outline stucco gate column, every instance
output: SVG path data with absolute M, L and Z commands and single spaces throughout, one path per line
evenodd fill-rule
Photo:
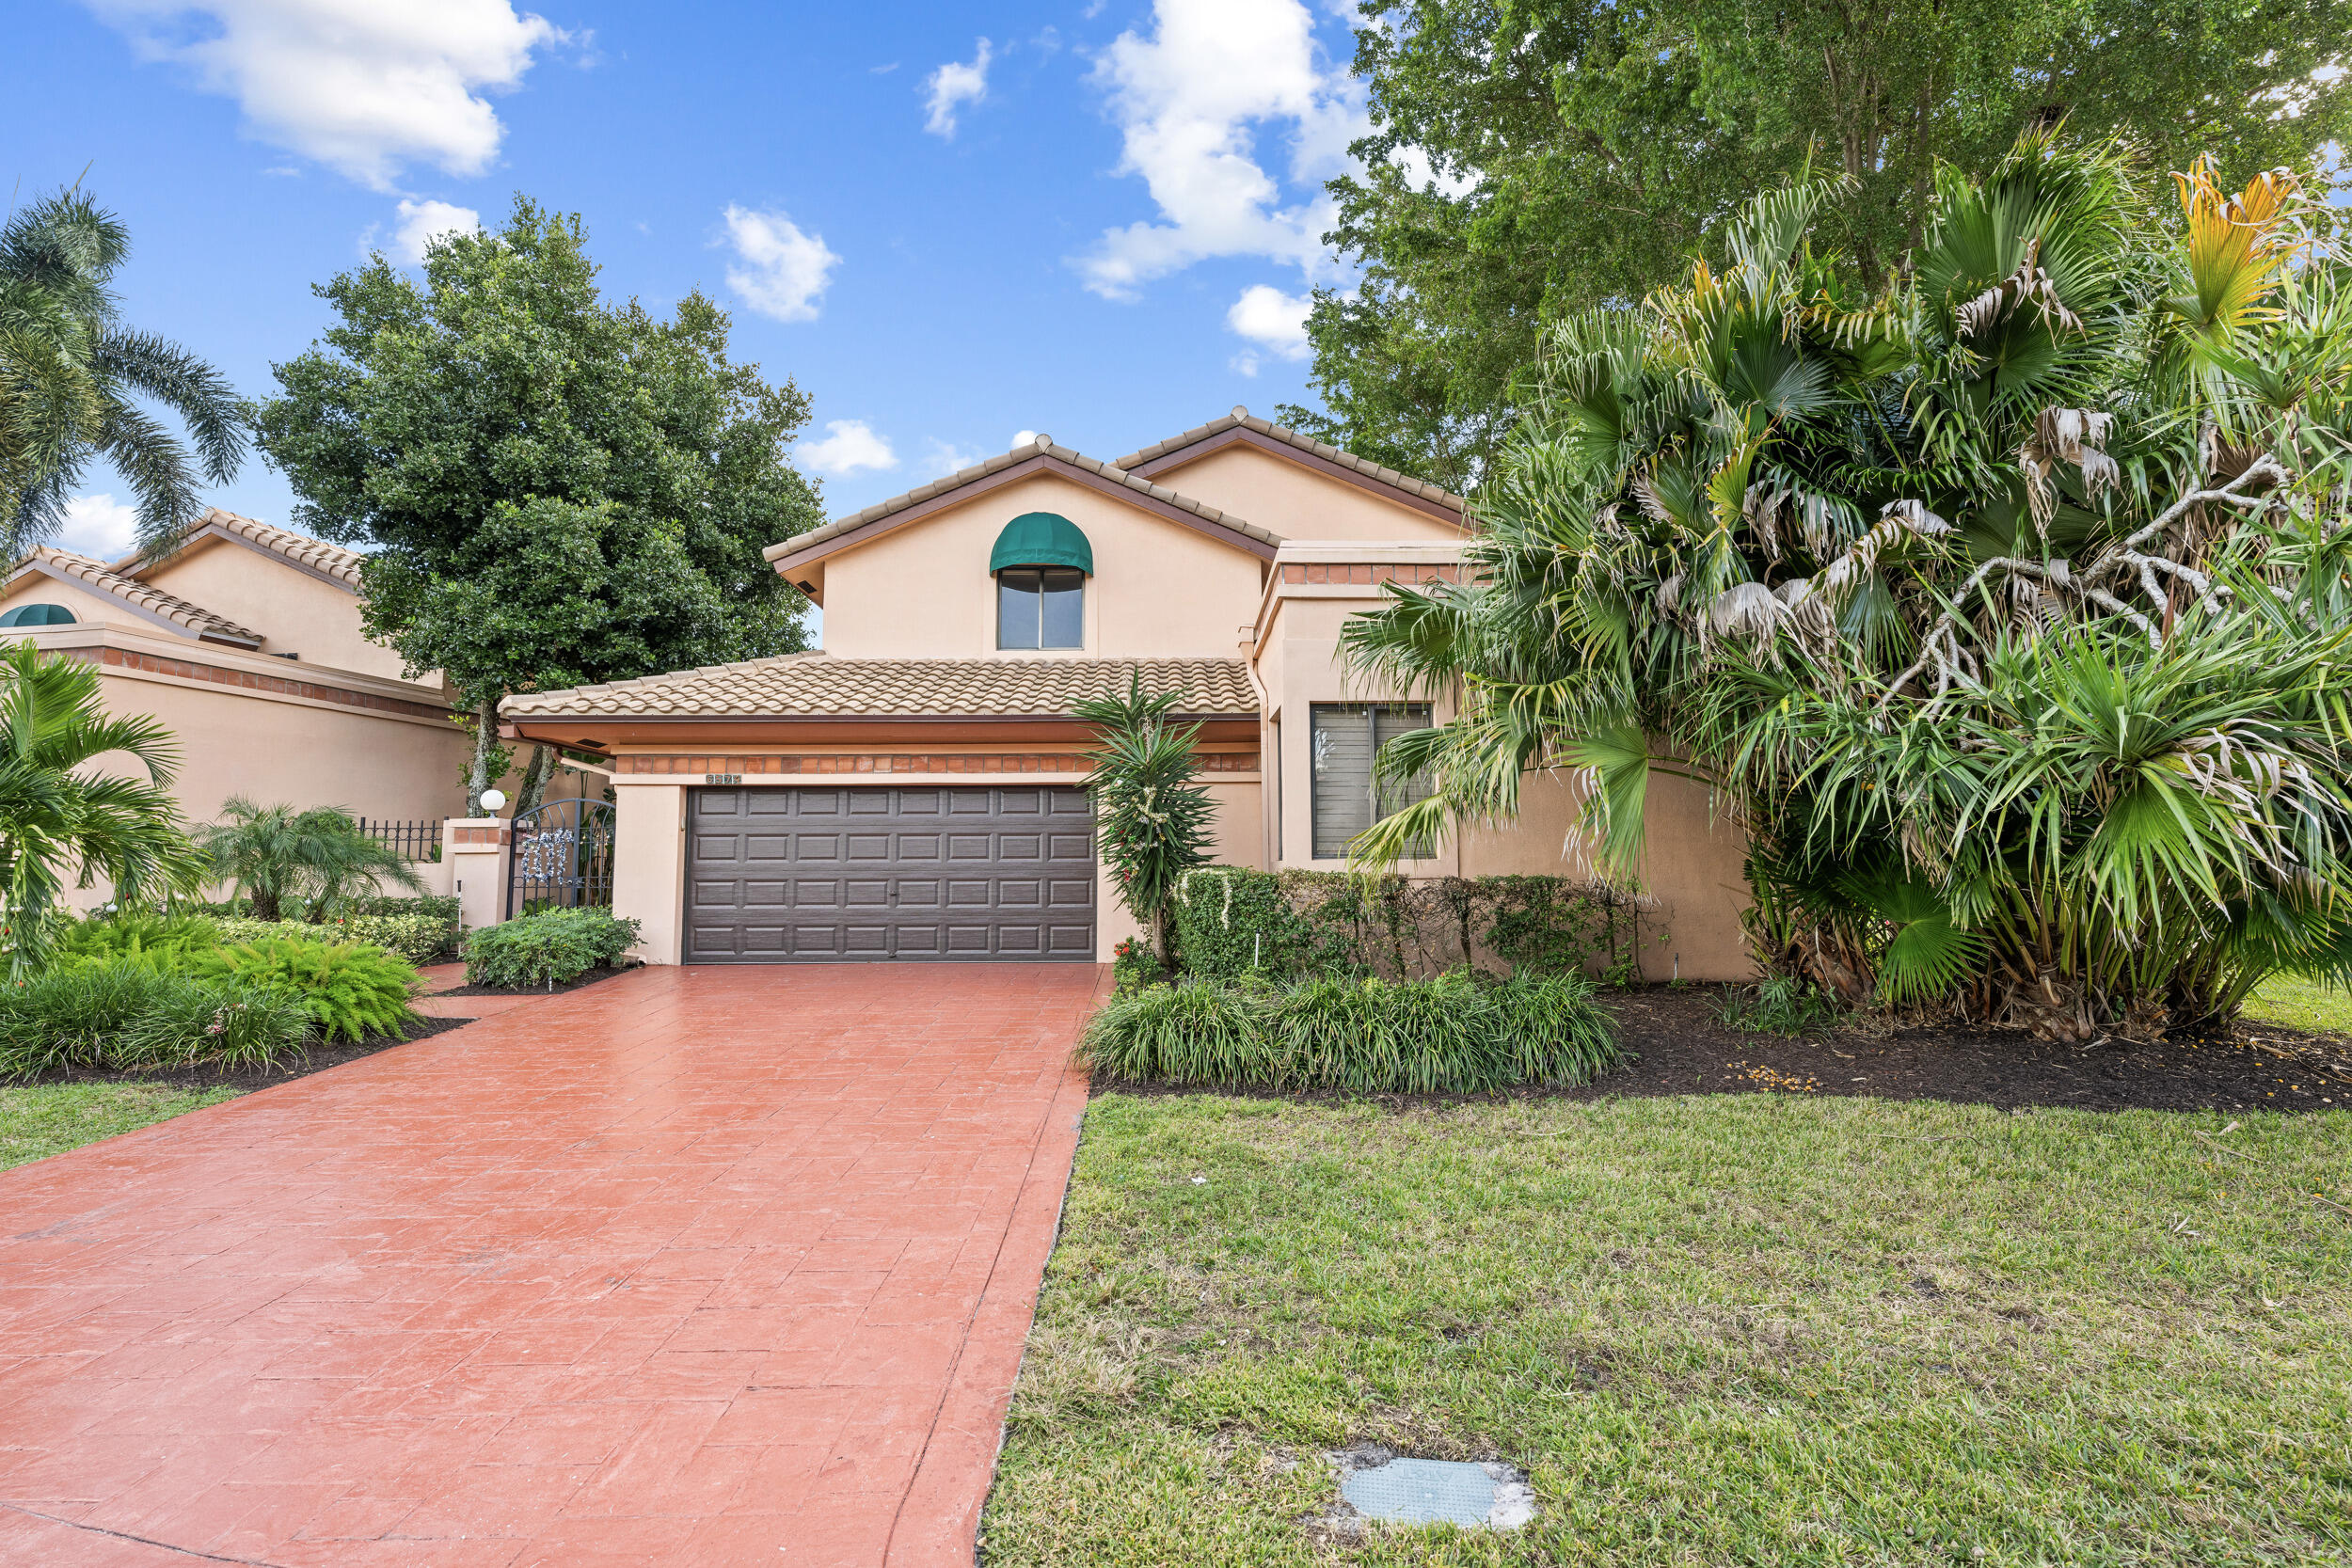
M 502 922 L 512 853 L 512 828 L 503 818 L 445 818 L 442 844 L 453 894 L 459 900 L 462 926 L 470 930 Z

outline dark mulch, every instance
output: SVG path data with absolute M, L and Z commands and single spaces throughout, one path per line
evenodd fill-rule
M 596 984 L 630 971 L 637 965 L 619 967 L 598 967 L 590 969 L 572 981 L 552 986 L 498 987 L 467 985 L 435 993 L 438 997 L 495 996 L 561 994 Z
M 103 1082 L 151 1084 L 171 1087 L 197 1089 L 227 1087 L 248 1091 L 296 1079 L 373 1054 L 394 1046 L 424 1039 L 473 1022 L 463 1018 L 424 1018 L 417 1031 L 405 1039 L 389 1036 L 372 1037 L 355 1043 L 342 1042 L 312 1047 L 307 1053 L 283 1060 L 272 1069 L 228 1069 L 200 1066 L 145 1071 L 100 1069 L 67 1069 L 12 1081 L 15 1085 Z
M 1742 1033 L 1719 1022 L 1722 988 L 1694 986 L 1603 994 L 1619 1020 L 1636 1061 L 1581 1089 L 1518 1089 L 1513 1097 L 1587 1100 L 1725 1093 L 1867 1096 L 1894 1100 L 1934 1100 L 2017 1110 L 2026 1108 L 2310 1111 L 2352 1108 L 2352 1041 L 2265 1022 L 2241 1027 L 2233 1038 L 2142 1044 L 2104 1037 L 2081 1047 L 2039 1041 L 2021 1032 L 1932 1028 L 1871 1031 L 1845 1027 L 1804 1038 Z M 1098 1079 L 1094 1093 L 1156 1094 L 1215 1092 L 1190 1087 Z M 1383 1096 L 1400 1105 L 1455 1097 Z M 1334 1099 L 1327 1095 L 1280 1095 L 1286 1099 Z

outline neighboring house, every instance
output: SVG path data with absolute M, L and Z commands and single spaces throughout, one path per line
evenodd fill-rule
M 1040 438 L 1026 446 L 771 547 L 773 567 L 824 607 L 825 651 L 510 698 L 501 711 L 506 736 L 591 750 L 612 759 L 617 804 L 616 911 L 644 922 L 643 956 L 654 962 L 778 962 L 875 958 L 1103 959 L 1133 927 L 1094 862 L 1082 780 L 1089 733 L 1068 714 L 1072 700 L 1128 686 L 1181 690 L 1218 808 L 1216 859 L 1260 868 L 1343 869 L 1349 838 L 1400 800 L 1375 800 L 1371 753 L 1390 735 L 1447 715 L 1352 686 L 1335 659 L 1342 623 L 1379 603 L 1382 582 L 1430 580 L 1455 571 L 1466 534 L 1461 499 L 1239 410 L 1109 465 Z M 1696 787 L 1666 780 L 1653 787 L 1645 885 L 1669 941 L 1649 957 L 1654 974 L 1724 979 L 1750 972 L 1737 915 L 1746 897 L 1740 836 Z M 1400 868 L 1414 876 L 1589 875 L 1568 780 L 1531 778 L 1519 821 L 1466 832 Z
M 342 805 L 365 817 L 434 822 L 465 813 L 463 768 L 471 751 L 440 682 L 406 679 L 398 655 L 362 636 L 358 593 L 359 555 L 215 509 L 205 514 L 169 554 L 151 562 L 136 555 L 111 563 L 45 546 L 18 562 L 0 594 L 0 634 L 98 664 L 108 713 L 152 715 L 173 732 L 183 757 L 175 792 L 191 822 L 214 821 L 225 798 L 241 794 L 265 804 Z

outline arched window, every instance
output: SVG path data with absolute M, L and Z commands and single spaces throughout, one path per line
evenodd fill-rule
M 1086 578 L 1094 571 L 1090 545 L 1082 531 L 1065 516 L 1040 511 L 1014 517 L 1000 533 L 991 555 L 990 569 L 997 589 L 998 648 L 1019 650 L 1076 649 L 1084 646 L 1084 597 Z
M 75 624 L 75 617 L 66 607 L 51 603 L 30 603 L 17 606 L 0 613 L 0 629 L 22 628 Z

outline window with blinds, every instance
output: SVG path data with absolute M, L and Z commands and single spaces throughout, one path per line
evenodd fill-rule
M 1430 794 L 1425 781 L 1418 778 L 1384 786 L 1376 783 L 1373 759 L 1378 748 L 1398 734 L 1430 727 L 1432 720 L 1426 704 L 1321 704 L 1311 705 L 1311 855 L 1316 859 L 1344 859 L 1351 841 L 1376 820 Z M 1423 858 L 1429 853 L 1426 844 L 1412 848 L 1411 858 Z

